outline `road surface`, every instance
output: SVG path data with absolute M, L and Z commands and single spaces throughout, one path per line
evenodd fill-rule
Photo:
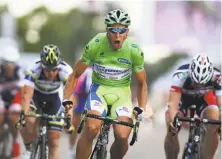
M 151 122 L 147 121 L 143 123 L 141 123 L 139 133 L 139 141 L 135 143 L 133 147 L 130 146 L 127 155 L 123 158 L 128 159 L 165 159 L 164 148 L 163 144 L 166 130 L 164 123 L 164 111 L 160 111 L 156 116 L 156 123 L 153 125 Z M 68 151 L 68 143 L 67 136 L 65 133 L 62 137 L 61 142 L 61 158 L 65 158 L 64 159 L 68 158 L 67 149 Z M 182 151 L 184 143 L 186 142 L 188 135 L 188 131 L 182 129 L 179 135 L 181 151 Z M 219 146 L 215 159 L 221 159 L 221 146 Z M 110 141 L 109 148 L 113 140 L 113 134 L 110 133 Z M 179 158 L 181 158 L 181 152 L 180 151 Z
M 142 122 L 140 126 L 138 142 L 135 143 L 133 147 L 129 146 L 129 150 L 124 159 L 165 159 L 164 148 L 163 143 L 164 145 L 164 136 L 165 138 L 166 129 L 164 123 L 164 110 L 157 112 L 156 117 L 155 124 L 151 124 L 153 123 L 149 121 Z M 61 139 L 61 143 L 60 158 L 63 159 L 68 159 L 68 135 L 64 133 L 63 134 Z M 184 143 L 186 142 L 188 136 L 188 132 L 186 130 L 182 129 L 179 135 L 180 145 L 181 151 L 182 151 Z M 215 159 L 221 159 L 221 145 L 219 145 L 219 147 L 216 153 Z M 112 141 L 113 143 L 113 135 L 111 131 L 110 136 L 110 141 L 109 146 L 110 148 Z M 179 159 L 181 158 L 181 153 L 183 152 L 180 152 L 179 157 Z M 24 146 L 22 146 L 22 147 L 24 151 Z

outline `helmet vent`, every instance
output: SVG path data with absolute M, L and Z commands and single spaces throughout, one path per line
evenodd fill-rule
M 116 22 L 116 19 L 114 17 L 110 17 L 111 20 Z
M 121 22 L 125 21 L 127 18 L 123 18 L 119 21 Z
M 198 66 L 197 68 L 197 72 L 200 73 L 200 67 Z
M 116 13 L 117 17 L 118 18 L 119 18 L 121 13 L 120 12 L 118 9 Z

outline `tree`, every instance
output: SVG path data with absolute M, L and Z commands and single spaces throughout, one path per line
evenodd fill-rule
M 18 19 L 18 34 L 19 38 L 22 43 L 25 52 L 40 52 L 43 45 L 52 43 L 59 46 L 62 55 L 67 62 L 71 64 L 77 59 L 75 59 L 80 53 L 80 51 L 92 37 L 96 35 L 97 31 L 93 26 L 93 22 L 95 18 L 100 15 L 93 13 L 86 13 L 77 8 L 75 8 L 64 14 L 50 13 L 44 6 L 37 8 L 30 13 Z M 27 32 L 31 30 L 35 31 L 39 36 L 39 40 L 33 44 L 27 40 Z M 34 26 L 30 23 L 35 23 L 36 19 L 40 21 L 35 25 L 43 24 L 39 27 Z M 43 18 L 46 18 L 46 21 L 42 24 Z

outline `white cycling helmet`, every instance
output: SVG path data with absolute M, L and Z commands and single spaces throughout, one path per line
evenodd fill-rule
M 19 60 L 20 56 L 18 49 L 14 47 L 8 46 L 4 46 L 4 47 L 0 49 L 1 58 L 3 61 L 12 62 L 17 62 Z
M 213 66 L 208 56 L 201 54 L 202 55 L 198 55 L 193 58 L 190 64 L 189 71 L 190 76 L 193 81 L 198 84 L 205 84 L 209 81 L 211 80 L 213 73 Z
M 105 17 L 104 23 L 108 25 L 117 24 L 121 24 L 127 26 L 129 26 L 131 23 L 130 17 L 129 17 L 128 13 L 121 11 L 123 10 L 117 9 L 115 10 L 114 10 L 108 13 Z

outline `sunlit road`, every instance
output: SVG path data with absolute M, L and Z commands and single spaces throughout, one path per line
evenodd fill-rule
M 135 143 L 133 147 L 129 146 L 129 150 L 126 156 L 125 155 L 125 159 L 165 159 L 163 144 L 164 139 L 166 130 L 165 128 L 164 121 L 164 114 L 163 112 L 159 112 L 156 116 L 156 121 L 154 125 L 150 122 L 146 121 L 140 125 L 139 140 L 139 141 Z M 61 143 L 61 154 L 60 158 L 63 159 L 68 159 L 68 135 L 64 133 L 62 136 Z M 181 150 L 182 152 L 183 147 L 184 144 L 187 139 L 188 132 L 185 130 L 181 130 L 179 137 L 180 139 L 180 144 Z M 221 147 L 219 147 L 216 155 L 215 159 L 220 159 L 221 157 Z M 113 135 L 114 134 L 110 133 L 110 141 L 109 148 L 113 140 Z M 181 157 L 181 153 L 180 151 L 179 158 L 180 159 Z
M 129 146 L 129 150 L 126 156 L 125 155 L 125 159 L 163 159 L 165 158 L 163 144 L 164 139 L 166 130 L 165 128 L 164 121 L 164 114 L 163 112 L 159 112 L 156 116 L 156 123 L 152 127 L 152 123 L 148 122 L 148 121 L 141 124 L 139 135 L 139 141 L 135 143 L 133 147 Z M 64 134 L 61 141 L 61 158 L 66 158 L 68 157 L 67 153 L 68 147 L 67 136 L 68 135 Z M 188 132 L 185 130 L 181 130 L 180 135 L 179 134 L 181 151 L 182 151 L 183 147 L 184 144 L 187 139 Z M 220 148 L 219 146 L 215 159 L 220 159 L 221 157 L 221 153 Z M 113 141 L 113 134 L 110 133 L 110 142 L 109 147 Z M 179 158 L 181 158 L 181 153 L 183 152 L 180 152 Z

